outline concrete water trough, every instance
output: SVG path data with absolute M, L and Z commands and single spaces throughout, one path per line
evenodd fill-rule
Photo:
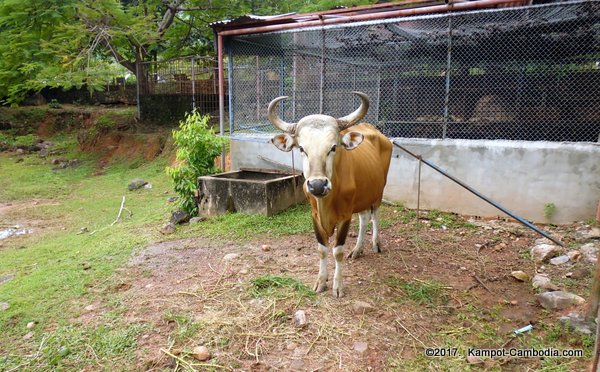
M 200 177 L 198 179 L 199 200 L 198 204 L 200 214 L 206 216 L 218 215 L 228 212 L 238 212 L 271 216 L 305 200 L 305 196 L 302 189 L 304 179 L 301 174 L 293 175 L 276 171 L 242 169 L 244 170 L 235 171 Z

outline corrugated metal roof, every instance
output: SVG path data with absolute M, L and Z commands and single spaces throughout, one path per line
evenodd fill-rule
M 279 20 L 282 18 L 288 17 L 297 14 L 296 12 L 288 13 L 270 16 L 263 16 L 250 14 L 241 16 L 234 19 L 229 19 L 217 21 L 209 23 L 209 26 L 212 27 L 226 25 L 231 26 L 240 24 L 255 23 L 262 21 L 266 21 Z
M 404 8 L 411 8 L 417 6 L 425 6 L 435 4 L 443 3 L 445 0 L 400 0 L 400 1 L 346 8 L 348 7 L 336 7 L 330 10 L 308 13 L 298 14 L 294 12 L 270 16 L 249 15 L 245 15 L 232 19 L 217 21 L 208 24 L 216 31 L 224 29 L 244 28 L 250 26 L 254 27 L 272 24 L 276 24 L 300 22 L 322 19 L 345 17 L 352 14 L 356 14 L 375 13 Z M 455 3 L 467 0 L 454 0 Z

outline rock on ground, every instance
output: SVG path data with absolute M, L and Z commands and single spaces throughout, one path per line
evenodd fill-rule
M 192 356 L 196 359 L 200 361 L 205 361 L 210 359 L 211 358 L 211 354 L 207 347 L 203 346 L 195 346 L 192 352 Z
M 598 250 L 594 243 L 588 243 L 581 247 L 580 250 L 583 256 L 585 261 L 595 264 L 597 260 Z
M 160 229 L 160 232 L 164 235 L 166 235 L 174 233 L 176 231 L 176 227 L 174 224 L 170 223 L 166 224 Z
M 191 217 L 188 213 L 184 211 L 179 210 L 174 212 L 173 212 L 170 219 L 170 223 L 175 224 L 180 224 L 184 223 L 189 222 L 189 221 Z
M 353 349 L 359 353 L 360 354 L 362 354 L 367 351 L 368 347 L 368 345 L 366 342 L 358 341 L 356 342 L 354 342 Z
M 560 254 L 560 250 L 558 246 L 555 245 L 542 243 L 543 244 L 538 244 L 531 248 L 531 255 L 533 259 L 537 263 L 543 263 Z
M 591 271 L 589 269 L 585 268 L 579 268 L 572 271 L 571 278 L 576 279 L 583 279 L 588 277 L 591 275 Z
M 224 261 L 230 261 L 235 259 L 239 257 L 239 254 L 235 253 L 228 253 L 230 254 L 226 254 L 223 258 Z
M 542 274 L 536 274 L 532 280 L 532 284 L 533 288 L 540 288 L 555 291 L 559 289 L 559 287 L 552 283 L 550 278 L 546 275 Z
M 579 241 L 583 241 L 593 239 L 600 239 L 600 228 L 596 227 L 592 227 L 591 229 L 587 230 L 582 230 L 576 231 L 575 235 L 575 239 Z
M 563 255 L 555 257 L 551 259 L 550 260 L 550 264 L 555 265 L 561 265 L 566 263 L 571 259 L 566 255 Z
M 1 277 L 0 278 L 0 284 L 2 284 L 11 280 L 14 278 L 14 274 L 8 274 L 8 275 Z
M 306 313 L 302 310 L 299 310 L 295 312 L 294 317 L 293 316 L 295 326 L 299 328 L 303 327 L 307 325 Z
M 566 316 L 563 316 L 558 319 L 560 322 L 565 324 L 575 331 L 582 334 L 591 335 L 595 332 L 595 326 L 592 321 L 587 321 L 584 316 L 578 313 L 570 313 Z
M 142 179 L 133 179 L 128 186 L 129 191 L 132 191 L 141 188 L 148 183 L 148 182 Z
M 360 301 L 354 301 L 352 308 L 354 313 L 360 315 L 374 311 L 374 307 L 370 304 L 366 302 Z
M 520 281 L 524 282 L 529 280 L 529 276 L 524 272 L 522 271 L 512 271 L 511 274 L 514 278 Z
M 567 255 L 571 261 L 576 262 L 581 258 L 581 252 L 577 250 L 572 250 L 568 252 Z
M 577 295 L 568 292 L 562 291 L 556 291 L 552 292 L 547 292 L 535 295 L 542 306 L 543 307 L 548 310 L 558 310 L 565 309 L 573 305 L 585 303 L 585 299 Z

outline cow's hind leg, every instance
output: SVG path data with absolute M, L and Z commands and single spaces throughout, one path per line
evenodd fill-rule
M 350 258 L 355 259 L 361 254 L 363 249 L 365 237 L 370 215 L 371 215 L 371 211 L 367 210 L 358 213 L 359 217 L 359 232 L 356 244 L 354 248 L 349 252 L 346 258 Z
M 379 233 L 378 218 L 377 214 L 378 210 L 378 207 L 373 206 L 371 209 L 372 232 L 372 247 L 374 252 L 376 253 L 380 253 L 381 251 L 381 245 L 379 237 Z
M 333 296 L 338 298 L 344 296 L 344 290 L 342 272 L 342 267 L 344 255 L 343 252 L 343 248 L 347 235 L 350 225 L 351 220 L 348 220 L 341 223 L 337 227 L 337 233 L 336 237 L 335 246 L 333 249 L 333 253 L 335 260 L 335 268 L 333 280 Z

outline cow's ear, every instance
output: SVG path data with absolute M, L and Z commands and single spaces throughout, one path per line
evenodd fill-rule
M 343 146 L 347 150 L 352 150 L 359 146 L 363 141 L 364 139 L 364 135 L 358 132 L 348 132 L 343 136 L 341 141 Z
M 271 142 L 280 150 L 286 152 L 288 152 L 292 150 L 295 142 L 293 136 L 287 133 L 283 133 L 275 136 L 271 139 Z

